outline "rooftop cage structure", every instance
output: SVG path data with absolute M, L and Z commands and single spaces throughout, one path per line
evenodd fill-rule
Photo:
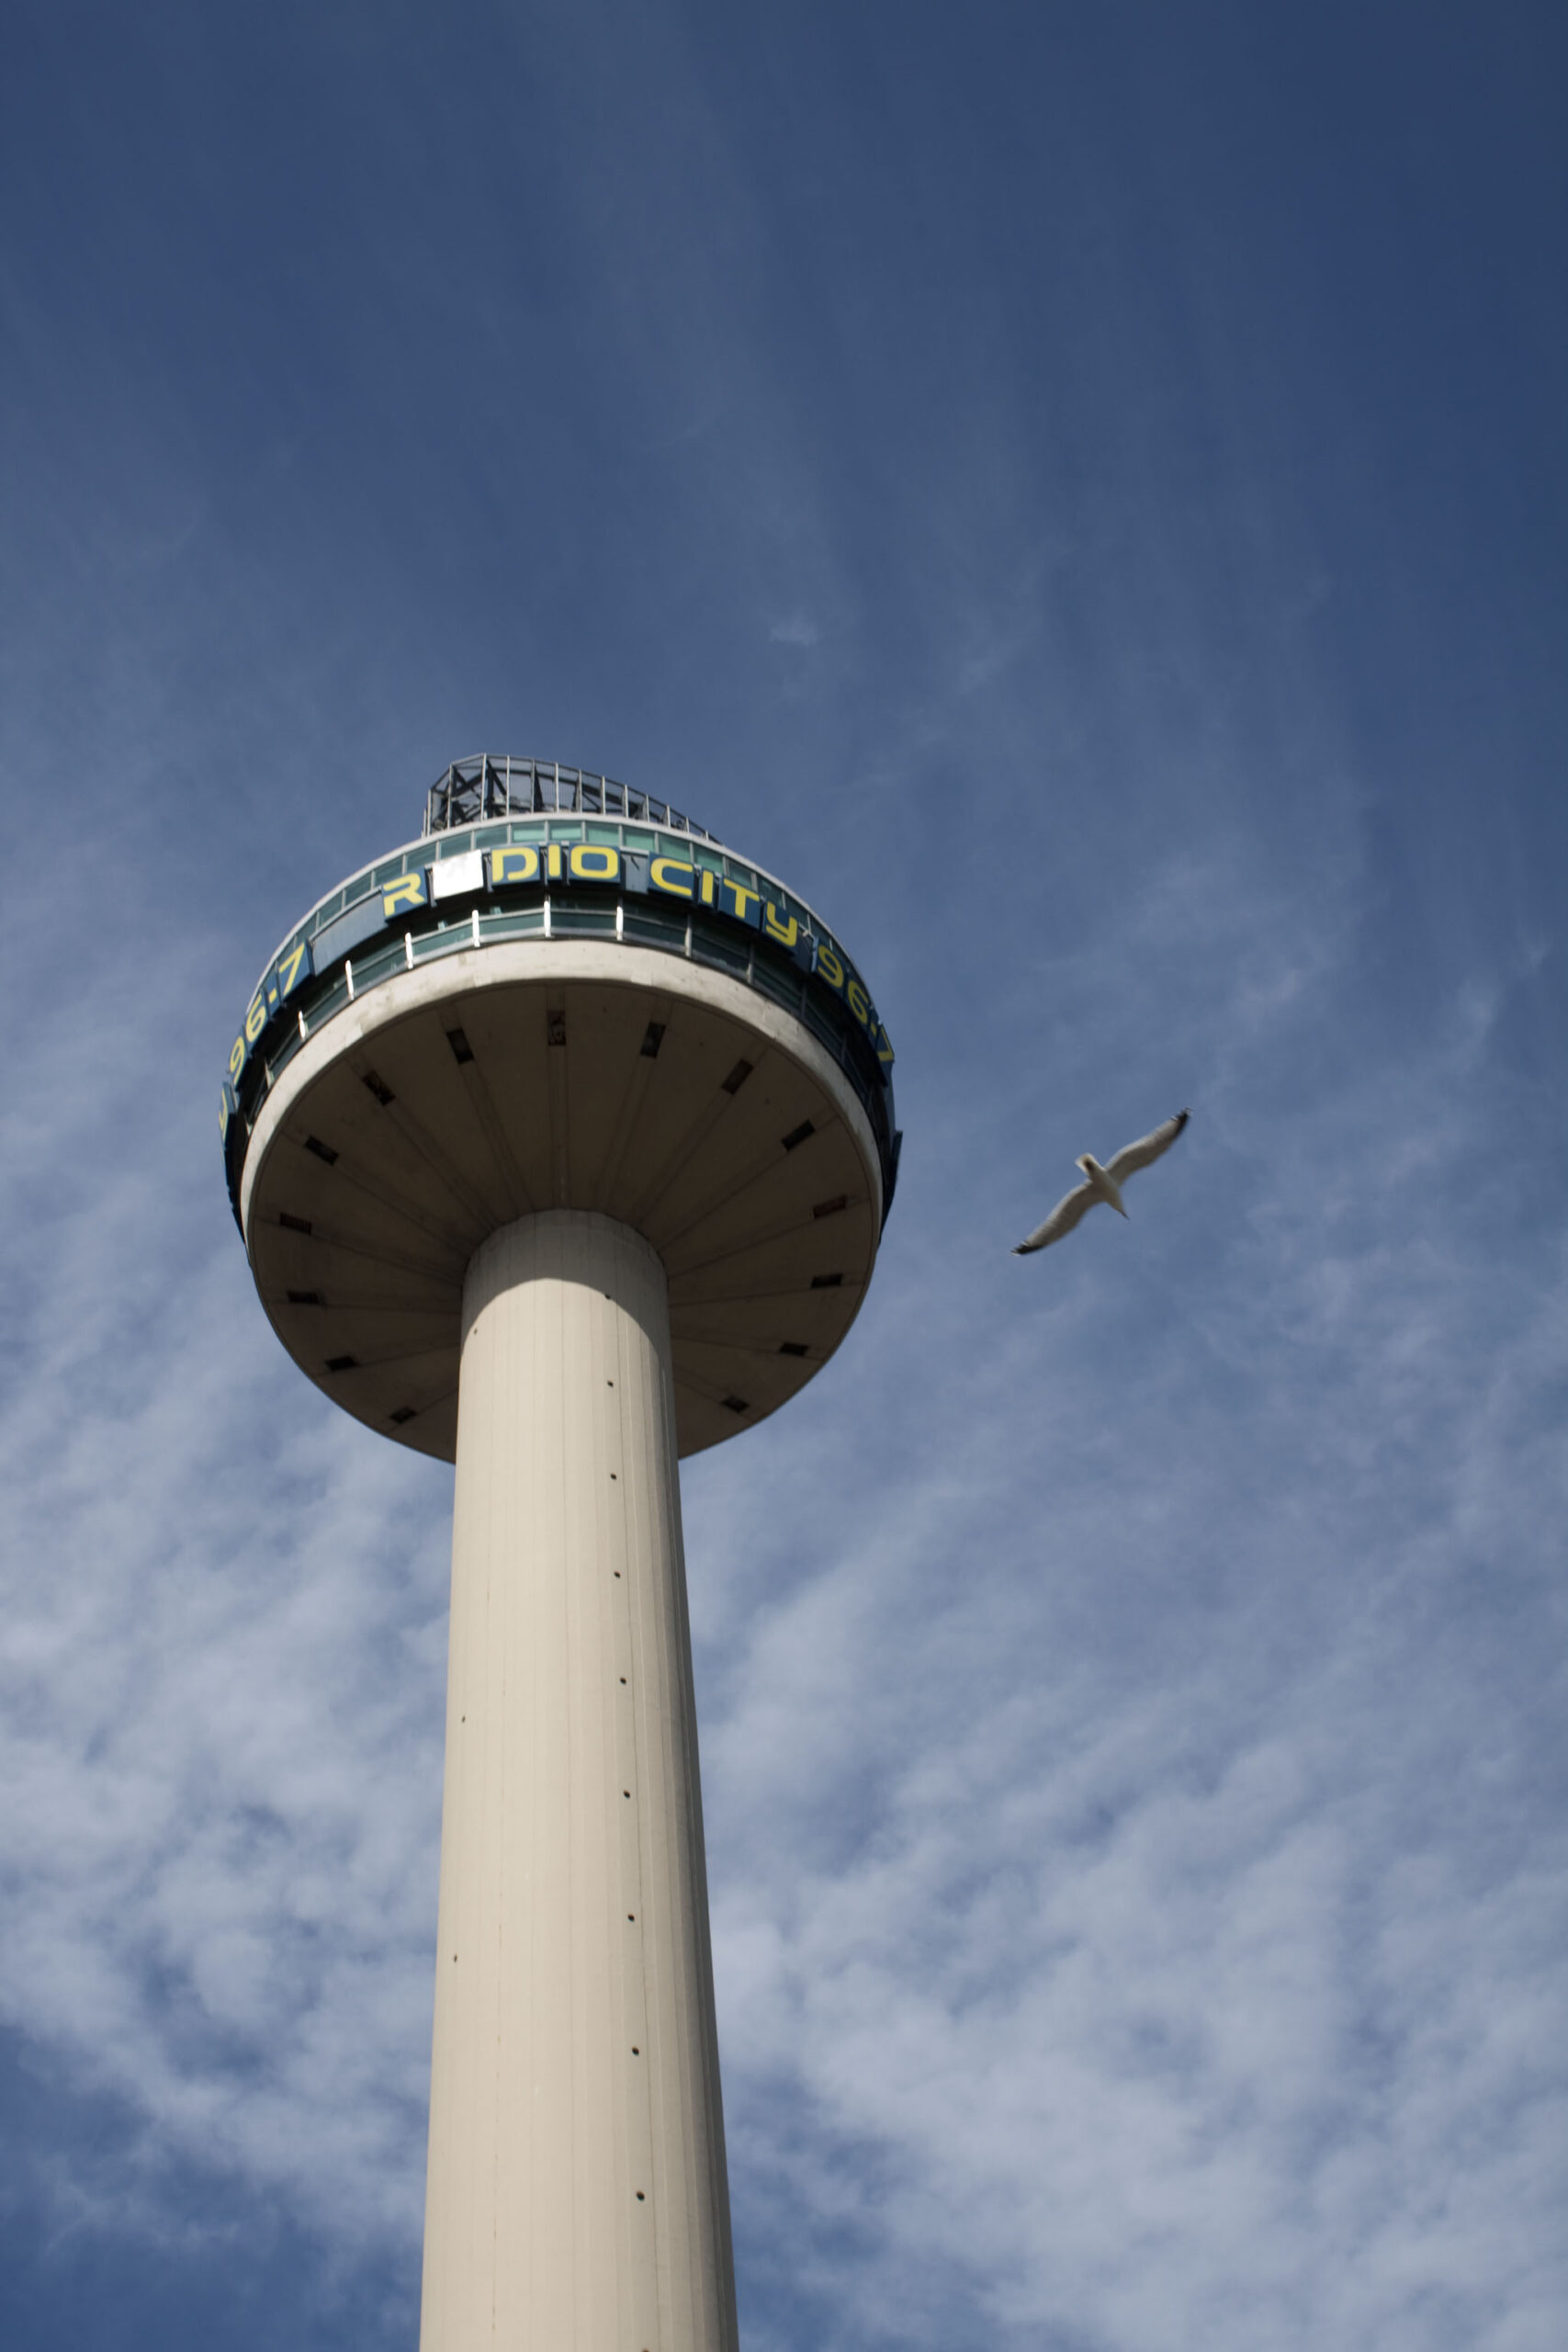
M 487 820 L 547 813 L 612 816 L 660 826 L 705 841 L 715 839 L 707 831 L 666 803 L 600 775 L 544 761 L 484 753 L 453 763 L 428 793 L 423 833 L 429 837 Z

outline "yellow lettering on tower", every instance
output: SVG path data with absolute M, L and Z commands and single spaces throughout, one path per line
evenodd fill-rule
M 280 997 L 287 998 L 302 978 L 310 977 L 310 960 L 307 942 L 300 940 L 276 967 Z
M 540 872 L 540 858 L 538 849 L 526 845 L 513 845 L 490 853 L 490 884 L 492 888 L 537 881 Z
M 427 904 L 425 879 L 423 871 L 416 871 L 383 886 L 383 919 L 389 922 L 396 913 L 416 910 Z
M 606 883 L 619 882 L 621 868 L 620 852 L 614 847 L 590 844 L 577 844 L 570 849 L 570 870 L 571 877 L 576 880 Z

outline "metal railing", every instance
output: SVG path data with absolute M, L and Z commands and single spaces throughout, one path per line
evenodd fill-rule
M 667 804 L 604 776 L 551 762 L 482 754 L 453 763 L 427 795 L 423 834 L 426 838 L 484 820 L 537 813 L 598 814 L 655 824 L 709 842 L 716 837 Z
M 885 1221 L 896 1186 L 901 1137 L 896 1127 L 891 1080 L 875 1059 L 874 1046 L 839 997 L 823 991 L 789 955 L 751 933 L 719 923 L 695 908 L 683 911 L 637 899 L 616 906 L 597 901 L 581 907 L 543 899 L 538 905 L 489 913 L 475 908 L 456 922 L 425 909 L 404 930 L 387 939 L 373 933 L 353 956 L 306 980 L 278 1011 L 234 1083 L 231 1100 L 239 1114 L 225 1125 L 224 1152 L 227 1182 L 236 1221 L 240 1222 L 240 1187 L 250 1132 L 273 1085 L 305 1041 L 372 989 L 434 957 L 530 937 L 539 940 L 586 935 L 666 953 L 725 971 L 801 1020 L 848 1077 L 868 1116 L 882 1166 Z

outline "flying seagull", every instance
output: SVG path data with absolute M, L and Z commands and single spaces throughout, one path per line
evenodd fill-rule
M 1104 1167 L 1087 1153 L 1076 1160 L 1088 1181 L 1068 1193 L 1056 1205 L 1046 1219 L 1014 1250 L 1014 1254 L 1029 1254 L 1049 1246 L 1072 1230 L 1097 1202 L 1103 1202 L 1126 1216 L 1120 1188 L 1131 1175 L 1151 1164 L 1168 1151 L 1189 1123 L 1190 1112 L 1185 1108 L 1142 1138 L 1123 1148 Z

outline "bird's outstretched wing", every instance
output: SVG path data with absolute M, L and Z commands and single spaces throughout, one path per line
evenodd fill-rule
M 1047 1247 L 1073 1229 L 1099 1196 L 1092 1186 L 1087 1182 L 1067 1193 L 1055 1206 L 1045 1220 L 1021 1245 L 1016 1245 L 1013 1254 L 1028 1254 Z
M 1150 1165 L 1168 1150 L 1183 1131 L 1190 1119 L 1190 1111 L 1184 1109 L 1164 1122 L 1148 1135 L 1123 1148 L 1106 1164 L 1106 1172 L 1116 1184 L 1121 1185 L 1133 1174 Z

